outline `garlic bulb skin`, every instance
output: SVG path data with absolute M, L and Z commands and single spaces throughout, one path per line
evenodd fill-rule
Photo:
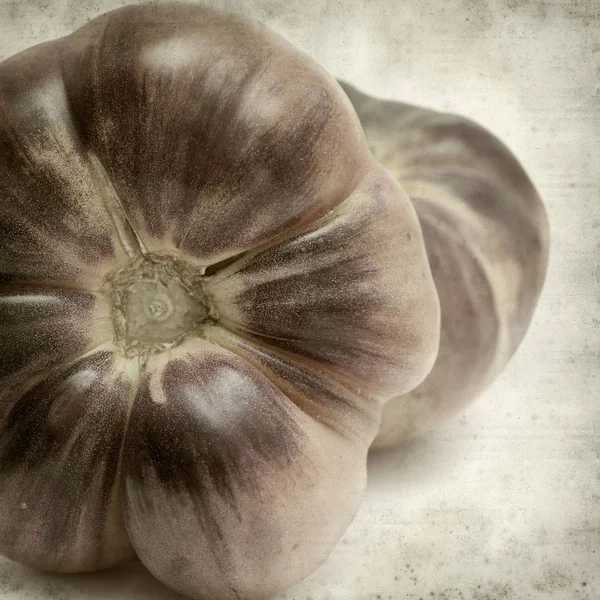
M 168 587 L 197 600 L 248 600 L 272 597 L 310 573 L 325 560 L 351 521 L 362 500 L 366 479 L 366 453 L 378 429 L 383 401 L 417 386 L 431 369 L 439 345 L 439 305 L 415 209 L 397 181 L 372 158 L 355 111 L 336 81 L 305 55 L 264 26 L 197 5 L 161 3 L 126 7 L 102 15 L 67 37 L 28 49 L 0 64 L 0 526 L 0 552 L 17 561 L 51 572 L 94 571 L 137 558 Z
M 373 444 L 373 449 L 391 447 L 432 430 L 458 414 L 461 409 L 479 395 L 504 368 L 517 349 L 529 326 L 545 279 L 549 249 L 549 225 L 541 198 L 521 165 L 508 148 L 486 129 L 467 118 L 398 102 L 373 98 L 344 82 L 340 82 L 355 107 L 375 158 L 398 180 L 411 199 L 418 214 L 441 307 L 441 328 L 440 349 L 433 369 L 422 383 L 412 391 L 388 401 L 384 407 L 381 427 Z

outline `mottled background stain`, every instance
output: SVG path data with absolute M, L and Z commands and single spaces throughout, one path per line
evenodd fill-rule
M 391 452 L 371 457 L 369 491 L 363 508 L 329 560 L 312 576 L 283 595 L 279 600 L 599 600 L 600 592 L 600 0 L 369 0 L 229 0 L 210 0 L 206 2 L 261 19 L 319 61 L 330 72 L 369 93 L 465 114 L 481 122 L 504 140 L 524 164 L 547 204 L 552 231 L 552 246 L 547 281 L 535 319 L 524 342 L 505 372 L 479 401 L 443 430 Z M 0 559 L 0 596 L 4 599 L 177 599 L 137 565 L 106 574 L 71 577 L 43 575 Z M 0 60 L 32 45 L 65 34 L 100 13 L 127 3 L 110 0 L 0 0 Z

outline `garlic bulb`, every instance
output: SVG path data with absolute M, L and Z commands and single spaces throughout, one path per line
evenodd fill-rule
M 0 553 L 47 571 L 69 572 L 99 570 L 138 557 L 159 580 L 188 597 L 210 600 L 265 598 L 274 595 L 313 571 L 329 554 L 356 512 L 364 492 L 366 455 L 379 426 L 383 402 L 416 386 L 433 366 L 439 343 L 439 305 L 416 212 L 402 187 L 371 155 L 358 119 L 338 83 L 310 59 L 262 25 L 198 6 L 162 4 L 125 7 L 96 18 L 70 36 L 32 48 L 0 63 L 0 447 Z
M 439 353 L 432 371 L 416 389 L 390 400 L 384 407 L 382 424 L 372 448 L 389 447 L 433 429 L 454 416 L 499 374 L 513 355 L 527 331 L 544 282 L 549 252 L 549 227 L 542 200 L 521 165 L 506 146 L 487 130 L 468 119 L 398 102 L 374 99 L 341 81 L 359 116 L 373 154 L 401 184 L 415 206 L 422 228 L 431 268 L 441 304 L 441 333 Z

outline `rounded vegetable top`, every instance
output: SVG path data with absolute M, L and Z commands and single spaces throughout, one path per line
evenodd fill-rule
M 136 556 L 162 581 L 185 595 L 209 599 L 264 598 L 294 583 L 324 561 L 354 515 L 365 486 L 365 454 L 378 429 L 383 401 L 417 386 L 433 365 L 439 342 L 439 306 L 416 213 L 399 183 L 372 158 L 356 114 L 340 86 L 315 63 L 264 26 L 199 6 L 163 4 L 122 8 L 99 17 L 67 37 L 32 48 L 0 64 L 0 403 L 0 551 L 12 558 L 53 572 L 101 569 Z

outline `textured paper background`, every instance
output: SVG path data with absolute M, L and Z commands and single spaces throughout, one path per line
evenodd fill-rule
M 263 0 L 213 3 L 261 19 L 319 61 L 329 71 L 369 93 L 462 113 L 480 121 L 506 142 L 523 163 L 545 199 L 551 223 L 552 245 L 547 282 L 534 320 L 525 341 L 507 369 L 483 397 L 443 430 L 394 451 L 371 457 L 368 494 L 362 510 L 329 560 L 313 575 L 280 597 L 289 600 L 529 600 L 599 600 L 600 592 L 600 0 L 560 0 L 529 2 L 524 0 L 405 1 Z M 0 558 L 0 597 L 4 599 L 111 599 L 168 600 L 179 598 L 154 581 L 140 566 L 89 576 L 45 576 Z M 112 0 L 0 0 L 0 60 L 31 45 L 66 34 L 95 16 L 122 3 Z

